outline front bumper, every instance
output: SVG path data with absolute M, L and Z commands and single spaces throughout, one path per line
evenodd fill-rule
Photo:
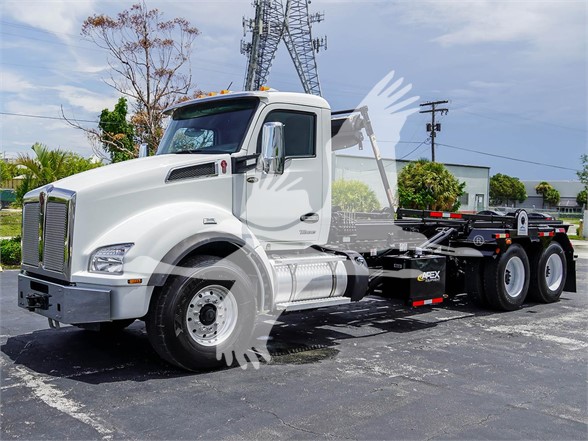
M 111 320 L 111 291 L 104 289 L 88 288 L 62 285 L 36 278 L 23 274 L 18 275 L 18 306 L 37 313 L 59 322 L 69 324 L 103 322 Z

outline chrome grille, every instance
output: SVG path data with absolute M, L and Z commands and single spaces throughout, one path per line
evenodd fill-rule
M 48 202 L 46 210 L 45 219 L 43 259 L 44 268 L 51 271 L 63 272 L 64 266 L 66 240 L 67 218 L 67 205 L 64 203 Z
M 35 203 L 29 203 L 24 205 L 23 210 L 22 250 L 22 259 L 23 263 L 34 266 L 39 266 L 39 222 L 40 206 L 38 202 Z
M 25 195 L 23 211 L 23 230 L 22 269 L 33 273 L 59 279 L 67 280 L 70 274 L 71 266 L 71 256 L 74 214 L 75 210 L 75 193 L 64 189 L 55 188 L 50 185 L 29 192 Z

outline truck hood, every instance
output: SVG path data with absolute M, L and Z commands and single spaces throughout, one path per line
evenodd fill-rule
M 143 188 L 157 186 L 163 184 L 170 170 L 185 166 L 189 166 L 219 161 L 225 159 L 225 155 L 179 154 L 169 154 L 136 159 L 108 165 L 94 169 L 68 177 L 53 183 L 54 187 L 67 189 L 79 193 L 94 192 L 91 190 L 97 190 L 108 193 L 110 189 L 115 189 L 119 192 L 136 189 L 138 185 Z

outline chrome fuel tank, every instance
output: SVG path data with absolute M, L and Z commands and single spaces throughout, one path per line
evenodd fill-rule
M 345 293 L 347 286 L 347 272 L 344 264 L 345 256 L 318 254 L 314 255 L 274 256 L 270 261 L 275 271 L 276 289 L 274 303 L 291 302 L 336 297 L 340 297 Z

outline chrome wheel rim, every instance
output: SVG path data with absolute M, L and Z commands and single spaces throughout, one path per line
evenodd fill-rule
M 238 311 L 237 303 L 233 295 L 226 287 L 219 285 L 209 285 L 196 293 L 189 302 L 185 317 L 186 326 L 192 339 L 199 344 L 205 346 L 216 346 L 226 341 L 233 332 L 237 323 Z
M 518 257 L 514 256 L 507 262 L 504 274 L 504 284 L 506 292 L 511 298 L 516 298 L 520 296 L 523 290 L 525 279 L 525 268 L 522 260 Z
M 557 254 L 551 254 L 546 262 L 545 271 L 544 275 L 547 287 L 552 291 L 556 291 L 560 286 L 562 282 L 563 278 L 563 263 L 561 257 Z

